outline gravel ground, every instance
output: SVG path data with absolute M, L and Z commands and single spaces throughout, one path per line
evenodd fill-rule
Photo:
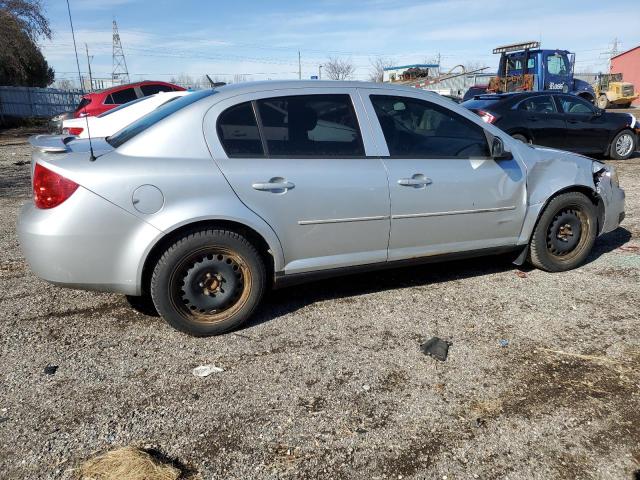
M 121 296 L 60 289 L 37 279 L 27 268 L 18 245 L 14 226 L 21 203 L 29 197 L 29 150 L 24 132 L 0 134 L 0 359 L 0 477 L 13 479 L 72 478 L 79 463 L 96 452 L 129 444 L 155 446 L 206 478 L 254 479 L 281 478 L 363 479 L 388 478 L 633 479 L 640 466 L 640 336 L 637 322 L 640 302 L 640 158 L 615 163 L 627 195 L 627 218 L 620 229 L 599 239 L 587 264 L 574 271 L 554 275 L 531 269 L 518 270 L 504 257 L 417 267 L 324 281 L 271 293 L 251 325 L 236 333 L 200 340 L 177 333 L 158 318 L 135 313 Z M 441 363 L 420 353 L 419 345 L 434 334 L 453 342 L 447 362 Z M 225 369 L 206 378 L 193 377 L 191 369 L 210 362 Z M 59 367 L 53 376 L 43 373 L 47 364 Z

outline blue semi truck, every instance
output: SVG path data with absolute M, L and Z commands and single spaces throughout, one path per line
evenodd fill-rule
M 470 88 L 464 96 L 464 101 L 475 95 L 486 93 L 499 93 L 519 91 L 551 91 L 575 94 L 591 102 L 595 100 L 594 89 L 588 82 L 574 78 L 574 66 L 575 54 L 562 50 L 540 49 L 540 42 L 527 42 L 517 44 L 507 45 L 495 48 L 492 53 L 501 55 L 497 75 L 491 78 L 487 85 L 476 85 Z

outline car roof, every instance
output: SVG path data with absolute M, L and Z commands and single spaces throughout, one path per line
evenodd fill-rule
M 313 80 L 265 80 L 230 84 L 220 87 L 216 87 L 215 90 L 220 93 L 234 95 L 264 91 L 289 89 L 328 88 L 362 88 L 397 90 L 403 90 L 409 92 L 423 92 L 437 96 L 441 96 L 434 92 L 391 83 L 382 83 L 358 81 Z
M 525 98 L 532 96 L 547 95 L 555 96 L 560 95 L 571 95 L 571 94 L 562 92 L 540 91 L 528 91 L 524 92 L 518 92 L 496 93 L 488 93 L 475 95 L 470 99 L 477 100 L 486 100 L 497 99 L 505 101 L 507 100 Z

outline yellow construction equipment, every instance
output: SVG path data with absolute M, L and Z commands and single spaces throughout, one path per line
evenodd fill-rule
M 632 102 L 640 96 L 635 90 L 633 84 L 629 82 L 624 82 L 620 72 L 615 74 L 600 74 L 593 86 L 596 97 L 597 106 L 603 109 L 610 108 L 626 108 L 630 106 Z

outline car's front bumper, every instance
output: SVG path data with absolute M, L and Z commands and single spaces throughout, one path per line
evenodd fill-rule
M 141 293 L 140 283 L 144 258 L 161 232 L 147 223 L 86 189 L 79 187 L 77 191 L 61 205 L 51 209 L 37 209 L 30 200 L 23 206 L 19 216 L 17 228 L 20 244 L 27 261 L 34 273 L 43 279 L 61 286 L 83 289 L 97 290 L 136 295 Z

